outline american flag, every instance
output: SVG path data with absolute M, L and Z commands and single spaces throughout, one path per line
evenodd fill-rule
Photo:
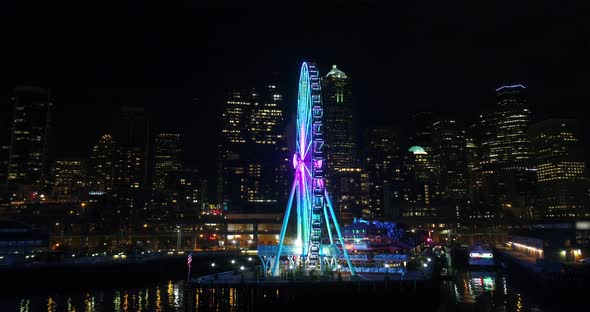
M 189 253 L 188 256 L 187 260 L 187 264 L 189 268 L 190 269 L 192 261 L 192 253 Z

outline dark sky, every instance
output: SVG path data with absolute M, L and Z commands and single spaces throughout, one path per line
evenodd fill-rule
M 472 121 L 481 109 L 494 105 L 494 89 L 501 84 L 521 83 L 527 86 L 531 106 L 537 120 L 549 116 L 580 117 L 590 100 L 590 20 L 587 8 L 562 2 L 544 5 L 534 1 L 525 5 L 517 1 L 410 1 L 387 7 L 376 1 L 354 1 L 349 4 L 301 2 L 299 6 L 279 7 L 277 0 L 274 5 L 252 6 L 248 0 L 239 5 L 201 5 L 202 1 L 100 1 L 90 5 L 85 1 L 63 4 L 58 0 L 42 5 L 19 2 L 19 8 L 2 3 L 0 10 L 0 83 L 1 127 L 6 127 L 12 89 L 18 84 L 31 84 L 51 88 L 55 103 L 55 144 L 51 146 L 55 155 L 84 157 L 102 133 L 108 132 L 119 107 L 123 105 L 145 106 L 157 129 L 182 131 L 187 149 L 187 161 L 211 176 L 214 172 L 215 147 L 224 88 L 234 85 L 264 82 L 276 73 L 293 111 L 300 61 L 315 58 L 324 74 L 335 64 L 352 77 L 359 126 L 394 125 L 404 122 L 408 113 L 421 110 L 433 110 Z

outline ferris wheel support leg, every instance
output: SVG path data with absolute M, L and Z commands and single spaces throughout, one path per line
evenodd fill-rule
M 345 247 L 345 243 L 343 239 L 337 219 L 333 209 L 333 207 L 328 194 L 327 190 L 325 190 L 325 196 L 330 212 L 332 216 L 333 220 L 342 248 L 343 252 L 351 273 L 351 276 L 356 276 L 356 272 L 355 268 L 352 264 L 348 253 Z
M 329 237 L 330 244 L 334 244 L 333 236 L 331 230 L 330 219 L 327 210 L 326 205 L 324 205 L 323 212 L 324 210 L 324 215 L 326 222 L 327 230 Z
M 297 238 L 296 242 L 301 245 L 301 249 L 303 245 L 302 243 L 303 239 L 302 238 L 302 215 L 303 217 L 302 210 L 302 205 L 301 201 L 302 193 L 302 188 L 298 186 L 297 191 Z M 303 254 L 303 248 L 300 253 Z
M 280 257 L 282 250 L 283 245 L 286 231 L 291 211 L 292 204 L 295 191 L 297 184 L 297 177 L 295 177 L 287 206 L 287 207 L 283 221 L 282 227 L 280 235 L 278 249 L 273 268 L 272 276 L 279 276 L 279 269 L 278 271 L 280 261 Z

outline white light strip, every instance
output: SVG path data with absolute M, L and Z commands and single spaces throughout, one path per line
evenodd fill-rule
M 528 250 L 537 251 L 535 252 L 543 253 L 543 250 L 532 247 L 517 243 L 512 242 L 508 242 L 511 244 L 515 245 L 515 246 L 524 248 Z

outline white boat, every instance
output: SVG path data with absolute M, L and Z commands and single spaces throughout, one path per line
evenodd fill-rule
M 469 247 L 469 266 L 495 266 L 494 258 L 493 256 L 493 252 L 489 246 L 478 244 Z

